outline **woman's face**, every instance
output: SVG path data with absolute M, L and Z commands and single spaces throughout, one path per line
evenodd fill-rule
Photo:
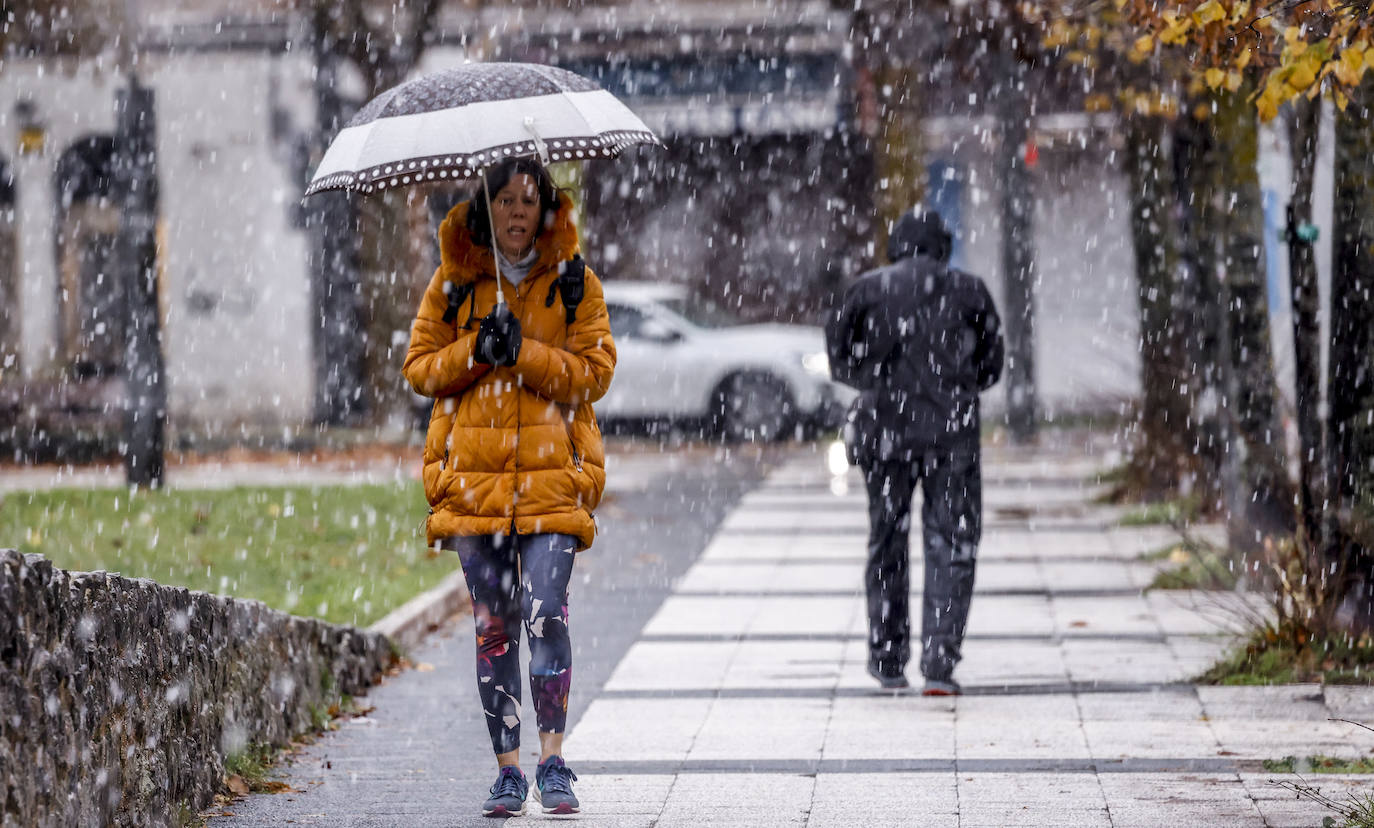
M 527 174 L 520 173 L 513 176 L 508 183 L 492 195 L 491 209 L 497 244 L 502 254 L 509 260 L 513 261 L 526 255 L 534 241 L 539 228 L 540 212 L 539 194 L 534 178 Z

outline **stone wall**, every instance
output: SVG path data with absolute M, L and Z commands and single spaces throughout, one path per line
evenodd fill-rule
M 68 573 L 39 556 L 0 551 L 0 826 L 174 825 L 208 805 L 221 786 L 224 757 L 252 742 L 282 743 L 311 727 L 312 713 L 344 694 L 361 694 L 374 684 L 391 659 L 391 645 L 383 635 L 292 616 L 264 605 L 105 573 Z

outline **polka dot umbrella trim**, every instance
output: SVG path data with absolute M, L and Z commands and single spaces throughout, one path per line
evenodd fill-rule
M 614 157 L 630 146 L 660 143 L 647 126 L 621 102 L 589 80 L 563 69 L 535 64 L 477 62 L 410 80 L 378 96 L 361 109 L 330 145 L 306 191 L 306 196 L 329 189 L 368 193 L 415 184 L 472 178 L 489 165 L 513 157 L 536 157 L 552 163 Z

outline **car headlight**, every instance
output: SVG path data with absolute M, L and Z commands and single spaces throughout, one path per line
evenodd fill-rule
M 828 378 L 830 374 L 828 359 L 826 354 L 822 352 L 815 352 L 801 355 L 801 364 L 804 370 L 811 375 L 823 378 Z

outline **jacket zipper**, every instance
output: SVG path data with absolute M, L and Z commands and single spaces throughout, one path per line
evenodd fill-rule
M 514 389 L 515 378 L 506 380 L 515 393 L 516 411 L 516 425 L 513 449 L 515 453 L 513 462 L 514 474 L 513 498 L 510 525 L 511 539 L 515 538 L 518 507 L 520 496 L 519 457 L 522 418 L 521 405 L 522 394 Z M 523 311 L 525 297 L 533 272 L 527 274 L 520 284 L 514 286 L 513 297 L 519 303 Z M 512 305 L 511 310 L 518 320 L 521 315 Z M 498 281 L 503 277 L 497 276 Z

